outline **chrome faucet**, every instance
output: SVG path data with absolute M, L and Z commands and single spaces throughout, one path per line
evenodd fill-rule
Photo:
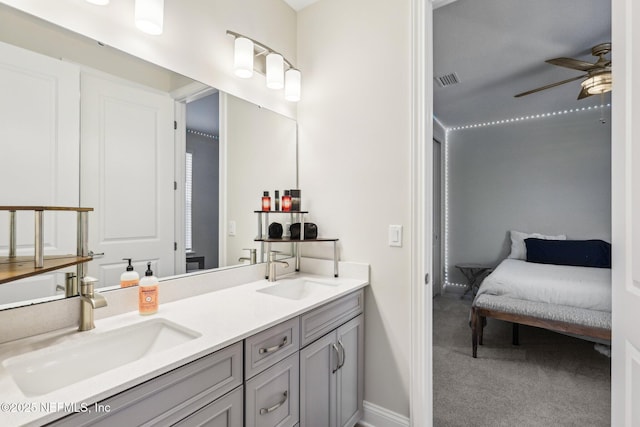
M 81 303 L 81 307 L 79 331 L 87 331 L 95 328 L 94 319 L 94 309 L 105 307 L 107 303 L 106 299 L 100 294 L 94 292 L 94 284 L 98 280 L 92 277 L 84 276 L 81 281 L 80 299 Z
M 276 257 L 279 251 L 270 251 L 268 259 L 267 268 L 268 272 L 267 277 L 268 282 L 276 282 L 276 264 L 284 264 L 287 268 L 290 265 L 285 261 L 280 260 L 276 260 Z
M 241 257 L 237 260 L 240 261 L 250 261 L 248 262 L 252 265 L 256 264 L 257 257 L 256 256 L 256 249 L 248 249 L 246 248 L 242 250 L 248 250 L 249 252 L 249 257 Z

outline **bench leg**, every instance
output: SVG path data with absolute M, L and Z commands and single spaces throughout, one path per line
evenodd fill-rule
M 478 330 L 477 332 L 478 324 L 478 316 L 475 308 L 472 308 L 471 317 L 472 339 L 472 357 L 477 359 Z
M 512 344 L 517 346 L 518 344 L 519 346 L 519 324 L 517 323 L 512 323 Z
M 483 333 L 484 327 L 486 324 L 486 317 L 484 316 L 479 316 L 478 323 L 479 330 L 478 343 L 479 345 L 483 345 Z

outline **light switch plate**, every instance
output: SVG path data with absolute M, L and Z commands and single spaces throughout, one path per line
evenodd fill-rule
M 228 235 L 231 236 L 235 236 L 236 234 L 236 222 L 234 221 L 229 221 L 228 224 Z
M 402 247 L 402 237 L 403 239 L 402 230 L 402 225 L 389 225 L 389 233 L 388 238 L 389 242 L 389 246 L 394 247 Z

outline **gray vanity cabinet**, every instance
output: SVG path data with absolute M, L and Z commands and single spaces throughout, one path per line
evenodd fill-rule
M 342 324 L 300 350 L 300 427 L 326 426 L 331 427 L 354 426 L 361 417 L 363 412 L 364 343 L 363 314 L 346 321 L 349 316 L 340 314 L 350 313 L 351 316 L 362 312 L 363 294 L 361 291 L 345 297 L 302 316 L 303 342 L 306 328 L 317 330 L 322 325 L 335 324 L 335 319 L 341 319 Z M 305 328 L 305 324 L 311 327 Z
M 246 427 L 293 427 L 299 422 L 299 356 L 297 352 L 257 375 L 245 383 L 245 413 Z
M 81 412 L 53 422 L 52 426 L 101 426 L 110 427 L 116 425 L 171 425 L 181 422 L 185 425 L 207 425 L 233 427 L 243 427 L 242 382 L 243 377 L 242 368 L 243 346 L 240 342 L 194 361 L 102 401 L 96 405 L 103 410 L 95 411 Z M 185 419 L 204 420 L 200 422 L 187 423 Z M 89 409 L 94 409 L 94 405 L 89 405 Z
M 250 337 L 245 340 L 245 413 L 246 427 L 292 427 L 299 422 L 299 318 L 295 317 Z
M 175 426 L 182 427 L 193 427 L 197 426 L 218 427 L 243 427 L 243 387 L 238 387 L 233 391 L 209 404 L 186 418 L 175 424 Z

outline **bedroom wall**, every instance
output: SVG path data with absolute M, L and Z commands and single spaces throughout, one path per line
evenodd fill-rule
M 547 234 L 565 234 L 571 239 L 587 239 L 596 238 L 611 241 L 611 136 L 610 109 L 606 109 L 606 124 L 599 123 L 600 111 L 587 111 L 499 125 L 450 131 L 447 138 L 449 165 L 449 206 L 448 265 L 449 283 L 467 283 L 454 265 L 460 262 L 472 262 L 496 264 L 507 256 L 510 250 L 509 229 Z

